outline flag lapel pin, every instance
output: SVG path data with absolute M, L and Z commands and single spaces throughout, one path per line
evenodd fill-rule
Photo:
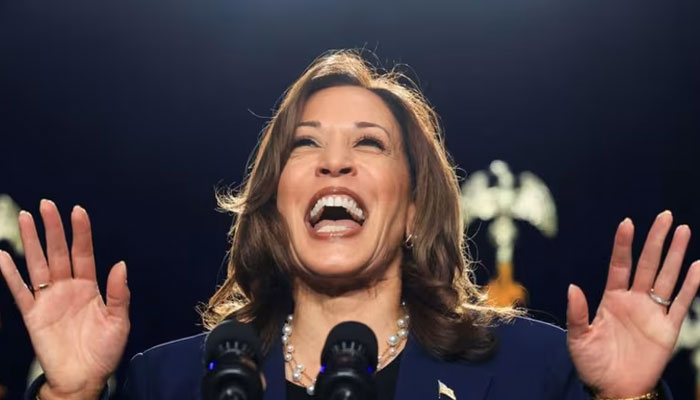
M 438 390 L 439 388 L 438 399 L 443 398 L 443 394 L 446 398 L 448 398 L 452 400 L 457 400 L 457 398 L 454 391 L 438 379 Z

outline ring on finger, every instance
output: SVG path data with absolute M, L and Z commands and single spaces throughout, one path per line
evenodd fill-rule
M 670 306 L 672 302 L 670 299 L 665 299 L 655 294 L 654 290 L 652 287 L 648 293 L 651 299 L 656 303 L 663 306 Z

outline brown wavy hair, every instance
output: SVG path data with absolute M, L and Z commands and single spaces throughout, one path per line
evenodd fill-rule
M 289 249 L 288 232 L 276 206 L 275 198 L 278 180 L 291 150 L 294 131 L 306 101 L 314 93 L 328 87 L 350 85 L 366 88 L 382 98 L 400 125 L 410 171 L 413 199 L 417 210 L 413 227 L 413 248 L 404 248 L 402 267 L 402 295 L 411 318 L 410 330 L 413 337 L 435 357 L 445 360 L 483 360 L 493 353 L 496 343 L 494 335 L 487 327 L 496 318 L 512 316 L 516 311 L 489 307 L 484 303 L 485 297 L 474 283 L 471 265 L 466 256 L 464 229 L 460 213 L 459 187 L 454 165 L 445 149 L 438 117 L 420 91 L 406 75 L 394 69 L 387 71 L 375 69 L 358 50 L 330 51 L 316 59 L 285 93 L 274 115 L 265 127 L 249 164 L 249 174 L 239 190 L 219 192 L 217 198 L 220 209 L 234 214 L 234 221 L 229 233 L 231 245 L 229 253 L 227 278 L 201 310 L 203 325 L 210 330 L 225 318 L 234 318 L 251 323 L 260 333 L 266 353 L 279 334 L 284 317 L 293 310 L 292 281 L 295 269 Z

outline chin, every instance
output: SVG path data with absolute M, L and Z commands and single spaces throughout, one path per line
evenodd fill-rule
M 367 260 L 356 259 L 358 254 L 338 252 L 335 252 L 332 256 L 326 257 L 319 257 L 318 259 L 302 261 L 305 269 L 318 276 L 349 276 L 362 274 L 367 268 Z
M 315 257 L 312 259 L 302 260 L 303 266 L 298 268 L 295 274 L 297 280 L 314 291 L 331 296 L 336 296 L 350 292 L 369 288 L 385 276 L 387 263 L 380 263 L 373 266 L 368 264 L 369 260 L 361 260 L 357 258 L 357 253 L 336 253 L 330 258 Z

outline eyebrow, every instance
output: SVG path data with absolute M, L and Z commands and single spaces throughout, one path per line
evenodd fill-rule
M 389 136 L 391 136 L 386 128 L 380 125 L 372 122 L 364 121 L 358 121 L 354 123 L 355 127 L 360 129 L 365 128 L 378 128 L 382 130 Z M 321 127 L 321 123 L 315 119 L 310 121 L 303 121 L 298 123 L 295 127 L 300 127 L 304 126 L 308 127 L 319 128 Z

